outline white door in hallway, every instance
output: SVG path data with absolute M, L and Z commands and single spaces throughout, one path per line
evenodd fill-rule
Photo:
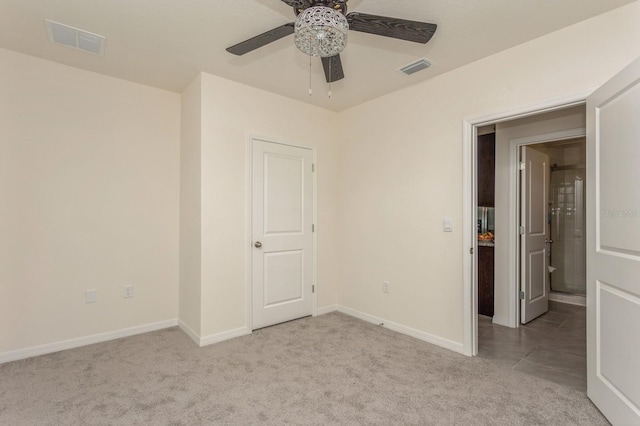
M 587 98 L 587 323 L 587 360 L 588 396 L 613 425 L 640 425 L 640 187 L 639 183 L 640 149 L 640 58 Z
M 312 297 L 313 281 L 313 238 L 312 234 L 313 208 L 313 151 L 309 149 L 253 139 L 252 144 L 252 250 L 251 263 L 252 279 L 252 328 L 256 329 L 310 315 L 313 309 Z
M 521 149 L 521 189 L 520 193 L 521 201 L 521 261 L 520 265 L 521 277 L 521 322 L 525 324 L 548 311 L 550 286 L 548 269 L 549 263 L 549 254 L 548 250 L 550 237 L 548 217 L 549 207 L 549 185 L 550 171 L 549 156 L 524 145 Z

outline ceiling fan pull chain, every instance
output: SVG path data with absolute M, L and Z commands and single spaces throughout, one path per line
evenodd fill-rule
M 313 55 L 309 54 L 309 96 L 313 95 L 312 94 L 312 56 Z M 311 43 L 311 35 L 310 38 L 309 36 Z
M 328 98 L 330 99 L 332 95 L 332 83 L 333 79 L 332 72 L 333 69 L 332 64 L 333 57 L 329 57 L 329 68 L 331 77 L 329 79 L 329 83 Z

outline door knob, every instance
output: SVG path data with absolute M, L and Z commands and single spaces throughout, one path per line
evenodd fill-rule
M 254 245 L 256 248 L 260 248 L 262 247 L 262 243 L 260 241 L 256 241 L 254 244 Z

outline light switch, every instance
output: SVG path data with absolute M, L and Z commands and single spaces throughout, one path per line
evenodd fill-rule
M 450 217 L 445 217 L 443 221 L 443 231 L 446 232 L 453 232 L 453 219 Z

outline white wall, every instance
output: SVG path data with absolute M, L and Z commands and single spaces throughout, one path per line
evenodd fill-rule
M 0 353 L 175 318 L 179 309 L 184 322 L 205 337 L 246 327 L 246 143 L 248 134 L 318 147 L 318 307 L 340 305 L 350 310 L 384 318 L 455 345 L 462 342 L 463 328 L 462 203 L 462 122 L 465 118 L 502 111 L 597 87 L 640 54 L 639 2 L 630 5 L 337 114 L 203 73 L 185 95 L 181 105 L 201 115 L 182 114 L 186 144 L 180 161 L 181 96 L 1 50 L 0 52 Z M 178 287 L 178 233 L 183 232 L 182 283 Z M 84 289 L 98 288 L 98 304 L 83 304 Z M 122 284 L 135 284 L 135 298 L 122 300 Z M 454 233 L 442 233 L 442 217 L 454 218 Z M 180 165 L 195 169 L 183 171 L 182 201 L 180 197 Z M 390 294 L 382 294 L 382 280 L 390 280 Z M 200 250 L 200 264 L 187 256 Z M 182 204 L 184 216 L 180 222 L 177 211 Z M 198 161 L 201 178 L 197 189 Z M 178 307 L 179 292 L 184 302 Z
M 510 298 L 516 296 L 516 291 L 509 292 L 509 286 L 516 287 L 516 281 L 510 278 L 509 269 L 509 250 L 513 248 L 509 246 L 509 228 L 514 229 L 519 224 L 510 222 L 509 207 L 514 194 L 510 194 L 510 160 L 511 140 L 526 137 L 582 128 L 586 128 L 586 106 L 579 106 L 534 116 L 496 124 L 496 183 L 495 220 L 496 226 L 495 241 L 494 308 L 493 322 L 506 326 L 515 327 L 517 322 L 515 300 Z
M 202 195 L 202 259 L 202 322 L 201 338 L 208 339 L 229 331 L 247 329 L 247 296 L 246 285 L 248 236 L 245 231 L 248 205 L 247 200 L 247 137 L 253 135 L 276 141 L 316 147 L 318 158 L 317 176 L 318 182 L 318 219 L 317 223 L 318 249 L 318 307 L 336 304 L 336 285 L 339 280 L 334 267 L 339 261 L 334 250 L 338 242 L 335 231 L 337 226 L 336 195 L 337 191 L 336 166 L 337 139 L 334 124 L 339 116 L 335 113 L 204 73 L 200 75 L 202 104 L 202 143 L 201 147 L 202 179 L 201 183 Z
M 640 55 L 640 44 L 633 41 L 640 39 L 640 4 L 635 3 L 476 62 L 427 81 L 342 112 L 338 208 L 340 212 L 340 303 L 358 311 L 396 322 L 434 336 L 461 343 L 463 338 L 463 276 L 462 261 L 469 249 L 462 247 L 462 219 L 463 183 L 462 123 L 464 119 L 517 108 L 545 100 L 595 88 Z M 445 233 L 441 230 L 444 215 L 454 218 L 454 233 Z M 390 294 L 382 294 L 382 282 L 385 278 L 391 282 Z
M 61 65 L 0 49 L 0 355 L 35 346 L 177 319 L 180 96 L 176 94 Z M 97 304 L 84 304 L 85 289 L 97 289 Z M 123 299 L 123 285 L 134 284 L 134 298 Z
M 202 132 L 201 81 L 199 75 L 182 94 L 181 105 L 180 179 L 180 245 L 179 316 L 182 328 L 189 332 L 194 337 L 200 335 L 201 331 L 201 220 L 201 142 Z

